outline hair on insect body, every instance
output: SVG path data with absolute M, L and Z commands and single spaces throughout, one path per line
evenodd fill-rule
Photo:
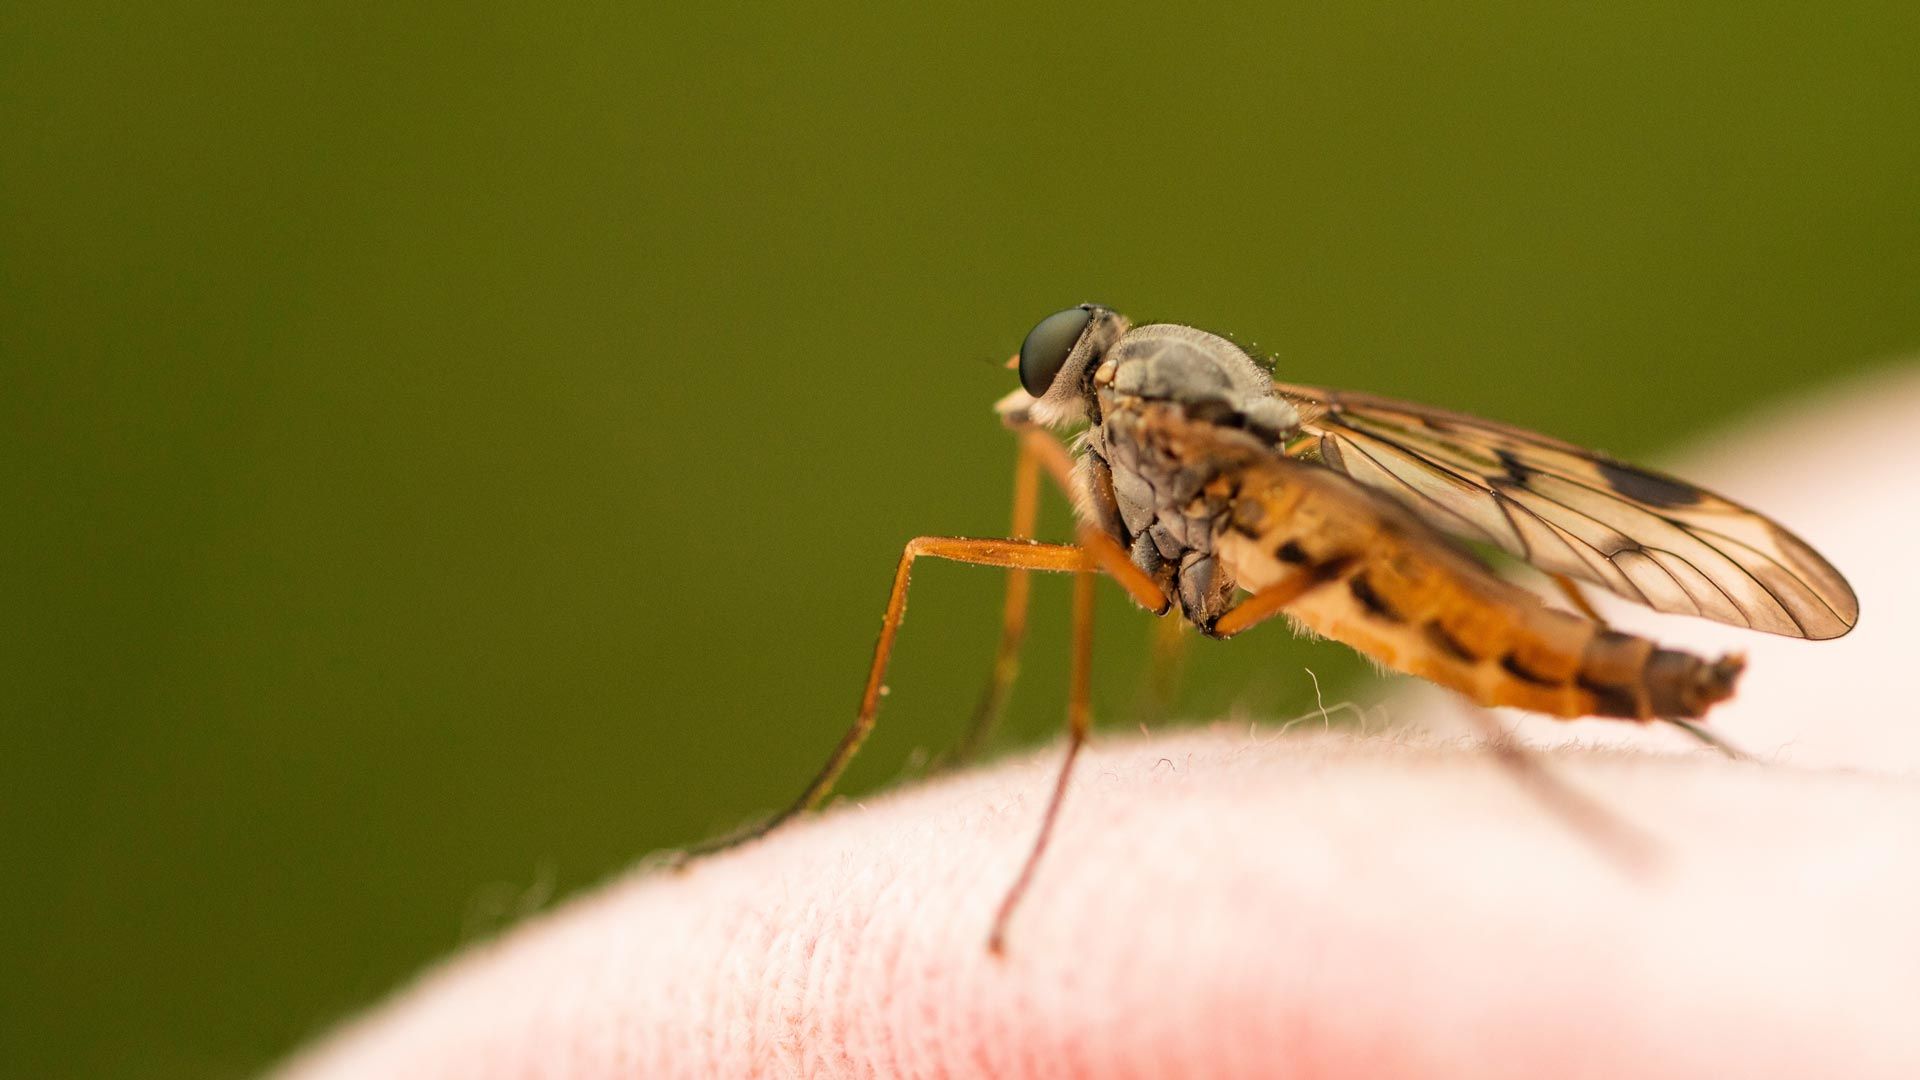
M 687 851 L 699 855 L 753 839 L 821 803 L 874 724 L 915 561 L 930 557 L 1009 570 L 999 649 L 961 750 L 977 748 L 996 721 L 1018 669 L 1033 570 L 1075 574 L 1066 751 L 1031 850 L 994 917 L 987 944 L 1000 952 L 1010 919 L 1043 855 L 1091 719 L 1091 638 L 1095 577 L 1111 577 L 1138 606 L 1225 640 L 1281 615 L 1298 629 L 1344 643 L 1385 669 L 1422 677 L 1484 706 L 1509 706 L 1554 716 L 1666 721 L 1724 752 L 1731 748 L 1697 722 L 1734 693 L 1745 662 L 1738 655 L 1705 658 L 1607 627 L 1580 590 L 1593 585 L 1662 612 L 1687 614 L 1785 636 L 1827 640 L 1847 633 L 1858 619 L 1858 602 L 1844 578 L 1806 543 L 1763 515 L 1706 490 L 1575 445 L 1482 418 L 1393 399 L 1275 381 L 1264 365 L 1229 339 L 1185 325 L 1132 323 L 1103 305 L 1081 304 L 1042 319 L 1009 362 L 1021 385 L 994 406 L 1019 443 L 1010 538 L 914 537 L 901 554 L 856 717 L 811 783 L 785 810 L 750 828 Z M 1455 539 L 1493 546 L 1548 573 L 1574 610 L 1559 608 L 1496 574 Z M 1495 754 L 1561 811 L 1588 827 L 1604 823 L 1572 792 L 1555 784 L 1514 745 L 1494 739 Z M 1065 495 L 1075 511 L 1076 544 L 1042 543 L 1032 538 L 1043 480 Z

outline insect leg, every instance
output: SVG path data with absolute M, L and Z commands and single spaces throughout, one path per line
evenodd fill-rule
M 1066 753 L 1044 813 L 1036 839 L 1019 873 L 998 908 L 989 934 L 988 949 L 995 954 L 1003 954 L 1007 924 L 1024 893 L 1047 846 L 1067 789 L 1072 767 L 1091 726 L 1091 665 L 1094 604 L 1093 573 L 1083 572 L 1076 576 L 1073 603 L 1073 644 L 1068 712 L 1068 736 Z
M 1524 748 L 1487 710 L 1471 706 L 1465 709 L 1479 728 L 1494 759 L 1550 810 L 1594 844 L 1602 853 L 1632 873 L 1645 873 L 1655 868 L 1658 846 L 1650 836 L 1587 795 L 1561 781 L 1540 756 Z
M 1139 723 L 1156 722 L 1164 717 L 1173 704 L 1178 692 L 1185 665 L 1188 643 L 1187 625 L 1184 620 L 1169 618 L 1156 623 L 1153 631 L 1149 664 L 1136 713 Z
M 1157 615 L 1165 613 L 1170 605 L 1170 599 L 1153 577 L 1132 562 L 1125 548 L 1105 531 L 1076 518 L 1078 542 L 1094 558 L 1100 568 L 1127 590 L 1136 603 Z M 1059 491 L 1072 502 L 1074 498 L 1073 462 L 1067 448 L 1043 429 L 1027 426 L 1017 429 L 1024 448 L 1031 451 L 1053 480 Z
M 1014 569 L 1008 572 L 999 639 L 993 666 L 964 735 L 939 768 L 962 765 L 976 757 L 999 720 L 1019 670 L 1019 653 L 1025 637 L 1031 584 L 1028 570 Z M 1015 470 L 1011 536 L 1020 539 L 1030 539 L 1036 529 L 1040 463 L 1035 451 L 1022 441 Z
M 1579 585 L 1569 577 L 1556 573 L 1548 573 L 1550 578 L 1576 611 L 1589 620 L 1603 627 L 1607 626 L 1607 622 L 1592 605 Z
M 1343 557 L 1300 568 L 1281 581 L 1253 593 L 1228 610 L 1206 632 L 1217 638 L 1229 638 L 1280 614 L 1284 608 L 1311 590 L 1337 578 L 1352 564 L 1352 559 Z
M 912 566 L 917 557 L 932 557 L 968 564 L 1027 570 L 1086 573 L 1098 569 L 1089 553 L 1078 547 L 1013 539 L 978 539 L 925 536 L 910 540 L 898 562 L 881 629 L 856 717 L 816 776 L 794 802 L 768 819 L 723 837 L 685 849 L 683 858 L 705 855 L 757 839 L 788 820 L 819 805 L 874 726 L 884 686 L 884 676 L 904 613 Z
M 1016 570 L 1010 574 L 1003 609 L 1001 633 L 992 670 L 967 729 L 955 750 L 938 768 L 960 765 L 978 755 L 999 719 L 1019 670 L 1019 651 L 1024 641 L 1030 589 L 1026 571 Z M 1014 486 L 1013 535 L 1021 539 L 1031 536 L 1036 526 L 1040 471 L 1044 468 L 1060 492 L 1071 502 L 1074 490 L 1072 457 L 1060 442 L 1040 428 L 1025 426 L 1016 428 L 1020 447 Z M 1140 605 L 1161 615 L 1171 603 L 1157 582 L 1132 562 L 1123 548 L 1104 532 L 1077 520 L 1077 539 L 1095 558 L 1101 569 L 1116 579 Z
M 1662 720 L 1672 725 L 1709 747 L 1717 750 L 1732 760 L 1741 761 L 1752 761 L 1751 756 L 1727 742 L 1701 725 L 1682 718 L 1672 717 L 1661 717 Z

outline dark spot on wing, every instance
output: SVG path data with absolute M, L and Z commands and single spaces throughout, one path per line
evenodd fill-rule
M 1670 508 L 1694 505 L 1700 501 L 1701 493 L 1690 485 L 1616 462 L 1597 460 L 1596 465 L 1610 487 L 1623 496 L 1651 506 Z
M 1302 565 L 1310 561 L 1308 554 L 1295 540 L 1288 539 L 1278 547 L 1275 553 L 1277 559 L 1282 562 L 1297 565 Z
M 1494 452 L 1506 474 L 1507 480 L 1515 484 L 1524 485 L 1529 478 L 1538 472 L 1516 459 L 1509 451 L 1500 448 Z

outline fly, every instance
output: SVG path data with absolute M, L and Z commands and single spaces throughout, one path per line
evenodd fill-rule
M 995 406 L 1019 442 L 1011 539 L 917 536 L 902 552 L 856 718 L 815 778 L 787 809 L 745 831 L 693 850 L 699 854 L 752 839 L 822 802 L 873 726 L 915 559 L 929 557 L 1010 570 L 999 651 L 965 746 L 976 746 L 995 720 L 1016 672 L 1032 570 L 1075 574 L 1067 751 L 1032 850 L 994 918 L 988 947 L 1000 951 L 1009 919 L 1045 849 L 1090 719 L 1093 580 L 1105 574 L 1154 615 L 1173 613 L 1209 637 L 1230 638 L 1280 614 L 1300 628 L 1340 641 L 1388 668 L 1427 679 L 1487 706 L 1512 706 L 1554 716 L 1668 721 L 1725 750 L 1696 720 L 1734 693 L 1744 662 L 1738 655 L 1704 658 L 1608 628 L 1583 597 L 1581 582 L 1651 607 L 1794 637 L 1825 640 L 1846 634 L 1858 619 L 1858 602 L 1844 578 L 1808 545 L 1766 516 L 1686 482 L 1522 429 L 1413 403 L 1274 381 L 1264 365 L 1228 339 L 1180 324 L 1132 324 L 1112 309 L 1086 303 L 1049 316 L 1034 327 L 1011 362 L 1022 384 Z M 1548 573 L 1576 610 L 1568 612 L 1501 578 L 1449 536 L 1492 545 Z M 1043 477 L 1069 498 L 1077 514 L 1075 545 L 1031 540 Z M 1054 432 L 1081 429 L 1065 443 Z

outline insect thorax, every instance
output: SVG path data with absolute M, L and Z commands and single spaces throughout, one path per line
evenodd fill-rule
M 1129 331 L 1108 353 L 1113 375 L 1099 390 L 1099 422 L 1088 433 L 1083 467 L 1090 506 L 1098 523 L 1128 547 L 1134 562 L 1161 582 L 1192 623 L 1207 629 L 1230 605 L 1237 582 L 1214 555 L 1214 539 L 1230 518 L 1238 474 L 1251 462 L 1271 458 L 1298 422 L 1290 405 L 1273 395 L 1268 375 L 1240 349 L 1224 339 L 1184 326 L 1148 325 Z

